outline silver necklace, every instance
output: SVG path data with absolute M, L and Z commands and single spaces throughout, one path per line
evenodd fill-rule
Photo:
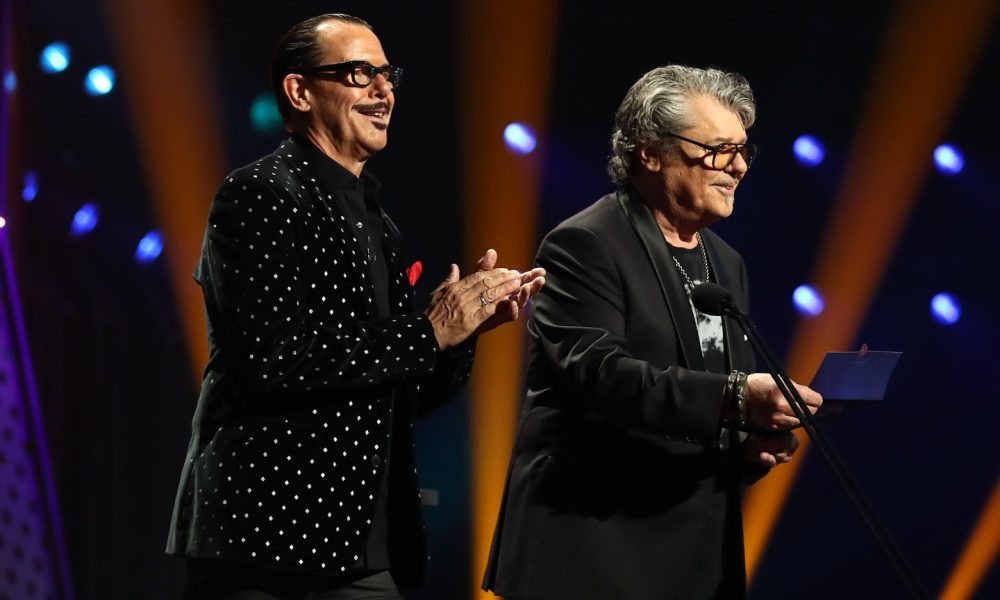
M 688 293 L 695 288 L 695 284 L 675 256 L 671 255 L 675 265 L 684 278 L 688 285 Z M 709 268 L 706 250 L 701 237 L 700 232 L 696 232 L 699 247 L 703 258 L 706 277 L 706 281 L 710 277 L 709 272 Z

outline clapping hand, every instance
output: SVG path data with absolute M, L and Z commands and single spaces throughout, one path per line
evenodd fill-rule
M 429 304 L 425 312 L 433 327 L 440 349 L 444 350 L 460 344 L 471 336 L 486 332 L 504 323 L 516 320 L 520 312 L 532 295 L 538 292 L 544 284 L 545 269 L 536 268 L 524 273 L 514 270 L 496 267 L 498 257 L 495 250 L 489 249 L 479 261 L 475 272 L 461 279 L 458 265 L 452 264 L 447 278 L 432 292 Z

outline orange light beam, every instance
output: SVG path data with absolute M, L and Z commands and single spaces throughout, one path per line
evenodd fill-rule
M 194 381 L 199 381 L 208 357 L 202 296 L 192 276 L 200 254 L 201 240 L 211 199 L 226 170 L 225 151 L 221 132 L 213 54 L 204 3 L 195 0 L 103 0 L 105 15 L 118 58 L 121 84 L 124 89 L 156 215 L 166 242 L 164 256 L 168 262 L 179 316 L 183 325 Z
M 541 141 L 547 128 L 558 1 L 554 0 L 510 0 L 506 2 L 463 1 L 456 7 L 459 86 L 461 162 L 465 261 L 468 265 L 489 248 L 497 249 L 500 266 L 525 270 L 533 264 L 536 241 L 542 141 L 533 153 L 517 156 L 506 149 L 502 138 L 506 125 L 517 120 L 531 126 Z M 522 392 L 524 330 L 522 321 L 488 333 L 478 343 L 474 375 L 470 384 L 471 494 L 471 598 L 493 598 L 480 587 L 499 507 L 505 474 L 515 434 L 517 410 Z
M 788 371 L 797 380 L 807 382 L 827 349 L 850 349 L 925 178 L 933 148 L 943 136 L 996 15 L 996 0 L 967 0 L 959 7 L 951 0 L 922 0 L 897 4 L 878 64 L 874 70 L 867 104 L 861 119 L 814 271 L 813 282 L 826 296 L 826 309 L 818 318 L 800 320 L 791 347 Z M 749 490 L 744 502 L 745 538 L 748 579 L 753 576 L 808 449 L 802 435 L 803 443 L 796 460 L 778 469 Z
M 938 600 L 963 600 L 971 598 L 1000 552 L 1000 476 L 998 478 L 992 493 L 983 510 L 963 551 L 959 557 L 940 595 Z

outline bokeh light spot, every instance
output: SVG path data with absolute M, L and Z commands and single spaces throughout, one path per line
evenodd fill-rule
M 815 167 L 822 163 L 825 157 L 825 150 L 821 141 L 817 138 L 811 135 L 800 135 L 793 143 L 793 153 L 800 164 L 809 167 Z
M 825 305 L 822 295 L 814 288 L 808 285 L 800 285 L 793 291 L 793 301 L 798 311 L 802 314 L 808 316 L 815 316 L 822 313 Z
M 43 71 L 47 73 L 56 73 L 64 71 L 70 65 L 71 55 L 71 51 L 68 45 L 62 42 L 53 42 L 45 47 L 42 51 L 40 57 L 40 65 Z
M 136 260 L 141 263 L 149 263 L 155 260 L 162 253 L 163 247 L 162 236 L 160 232 L 154 230 L 146 234 L 138 243 L 136 248 L 135 255 Z
M 88 94 L 95 96 L 105 95 L 109 93 L 113 90 L 115 83 L 115 72 L 110 66 L 102 65 L 93 68 L 89 71 L 85 81 L 85 88 Z
M 961 315 L 961 308 L 956 298 L 948 293 L 943 292 L 935 295 L 931 301 L 931 311 L 934 318 L 939 322 L 946 325 L 951 325 L 957 322 Z
M 531 152 L 535 149 L 537 142 L 534 132 L 525 124 L 515 122 L 508 125 L 504 131 L 504 140 L 509 149 L 518 154 L 527 154 Z
M 960 173 L 964 167 L 964 156 L 955 146 L 947 144 L 941 144 L 934 151 L 934 162 L 939 172 L 948 175 L 954 175 Z

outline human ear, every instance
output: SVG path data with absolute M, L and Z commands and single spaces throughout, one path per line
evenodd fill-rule
M 660 171 L 661 165 L 660 152 L 659 147 L 655 147 L 649 144 L 642 144 L 637 147 L 637 155 L 640 163 L 644 169 L 650 172 L 656 172 Z
M 308 112 L 311 108 L 311 103 L 309 91 L 305 84 L 305 79 L 301 74 L 287 74 L 282 83 L 284 92 L 290 104 L 293 109 L 302 112 Z

